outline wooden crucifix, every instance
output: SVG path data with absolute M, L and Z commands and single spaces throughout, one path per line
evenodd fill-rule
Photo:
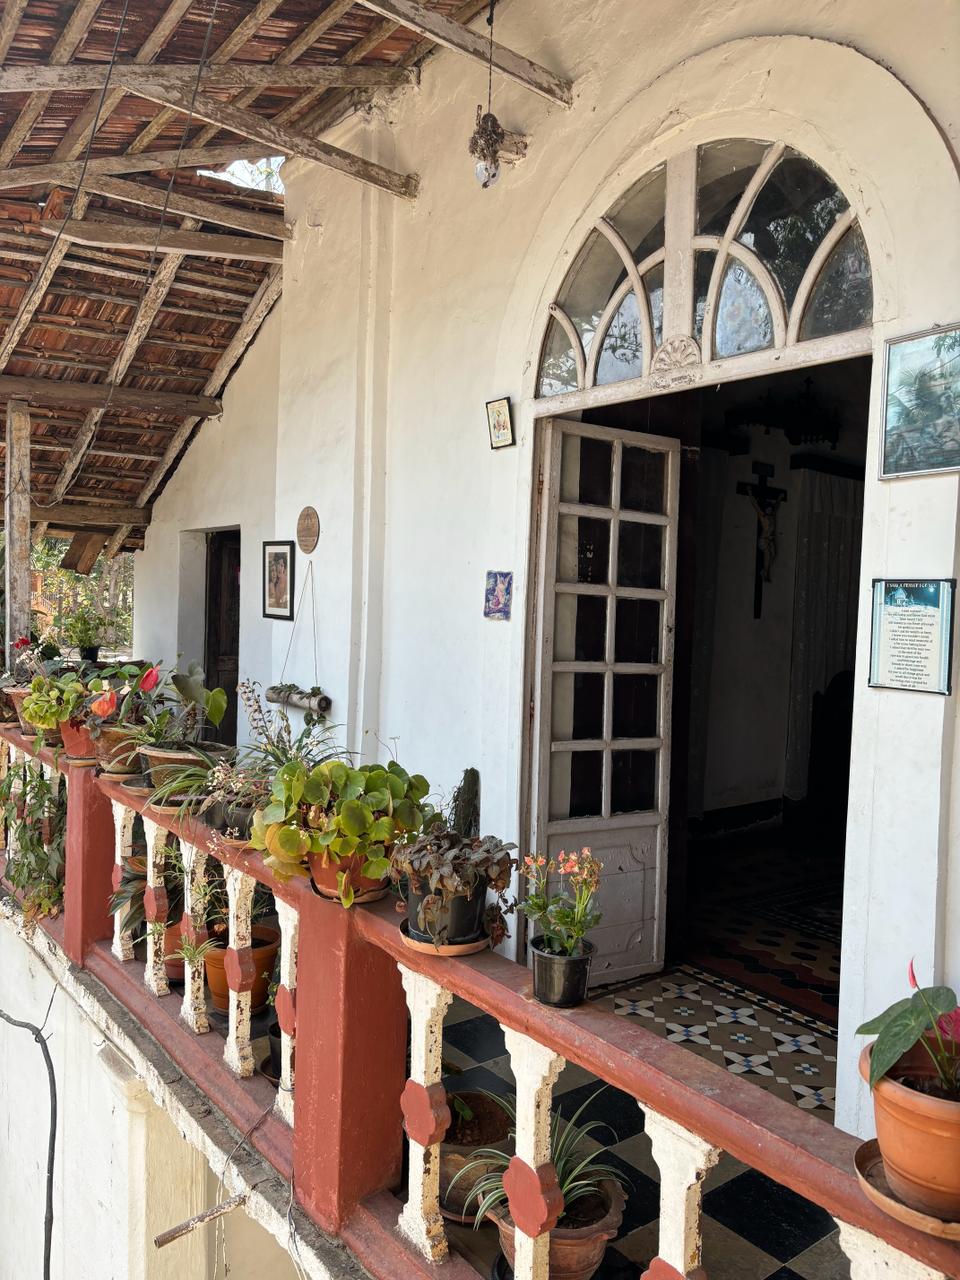
M 757 515 L 754 593 L 754 619 L 762 617 L 763 584 L 772 580 L 771 575 L 772 567 L 777 555 L 777 537 L 776 522 L 779 506 L 787 500 L 787 491 L 769 485 L 767 480 L 774 475 L 775 469 L 771 464 L 756 461 L 752 465 L 752 473 L 759 478 L 754 483 L 737 482 L 737 494 L 751 499 Z

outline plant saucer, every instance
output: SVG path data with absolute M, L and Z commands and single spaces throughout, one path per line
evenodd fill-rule
M 858 1179 L 863 1193 L 888 1215 L 909 1226 L 930 1235 L 953 1241 L 960 1241 L 960 1222 L 950 1222 L 912 1208 L 898 1198 L 888 1184 L 882 1157 L 877 1140 L 873 1139 L 862 1144 L 855 1154 L 854 1160 Z
M 475 941 L 457 944 L 436 944 L 432 942 L 424 942 L 410 937 L 408 919 L 402 919 L 399 926 L 402 940 L 410 949 L 426 954 L 445 956 L 463 956 L 478 953 L 488 948 L 490 944 L 489 936 L 485 936 Z
M 141 795 L 148 795 L 152 793 L 152 789 L 143 776 L 138 774 L 122 775 L 122 779 L 120 785 L 134 794 Z

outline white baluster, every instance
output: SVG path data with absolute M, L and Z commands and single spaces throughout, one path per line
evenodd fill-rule
M 949 1280 L 948 1275 L 910 1257 L 878 1238 L 861 1229 L 837 1219 L 840 1245 L 851 1265 L 850 1275 L 852 1280 Z
M 276 904 L 281 936 L 279 984 L 274 1008 L 281 1028 L 281 1073 L 275 1108 L 278 1114 L 292 1127 L 294 1120 L 294 1078 L 295 1016 L 299 931 L 300 916 L 296 908 L 278 898 Z
M 516 1134 L 515 1155 L 533 1171 L 537 1171 L 549 1163 L 551 1155 L 551 1111 L 553 1086 L 566 1062 L 561 1056 L 527 1036 L 509 1028 L 504 1028 L 505 1039 L 516 1084 Z M 515 1233 L 515 1256 L 514 1273 L 516 1280 L 547 1280 L 549 1273 L 549 1229 L 536 1236 L 526 1234 L 517 1226 Z
M 14 772 L 14 779 L 11 785 L 10 799 L 14 817 L 9 827 L 7 849 L 9 857 L 15 859 L 19 851 L 17 835 L 17 824 L 19 820 L 16 815 L 16 807 L 22 798 L 24 787 L 25 754 L 20 748 L 11 745 L 10 750 L 11 767 Z
M 166 922 L 166 890 L 164 878 L 165 847 L 169 837 L 167 831 L 145 816 L 142 818 L 146 843 L 147 883 L 145 906 L 148 924 L 147 933 L 147 956 L 144 978 L 145 984 L 157 997 L 170 993 L 164 963 L 164 930 Z M 155 910 L 150 909 L 151 899 L 155 905 Z
M 229 906 L 229 938 L 225 969 L 229 987 L 229 1009 L 228 1030 L 224 1053 L 225 1062 L 241 1078 L 251 1077 L 254 1065 L 250 1034 L 252 997 L 251 991 L 255 968 L 252 947 L 251 919 L 252 903 L 256 882 L 254 878 L 235 868 L 224 866 Z
M 6 739 L 0 739 L 0 780 L 6 779 L 10 766 L 12 746 Z M 7 825 L 5 821 L 0 821 L 0 853 L 7 849 Z
M 182 937 L 185 925 L 187 941 L 196 945 L 206 939 L 206 896 L 205 892 L 207 855 L 205 851 L 181 840 L 180 847 L 184 871 Z M 205 963 L 201 957 L 196 963 L 185 957 L 184 966 L 184 991 L 180 1017 L 195 1033 L 202 1034 L 210 1031 L 205 998 Z
M 703 1182 L 707 1173 L 717 1162 L 721 1153 L 719 1149 L 645 1105 L 640 1104 L 645 1116 L 645 1130 L 651 1141 L 652 1153 L 660 1174 L 659 1252 L 646 1275 L 656 1276 L 657 1262 L 664 1263 L 681 1277 L 694 1277 L 700 1275 L 702 1244 L 701 1217 Z
M 448 1256 L 448 1245 L 439 1208 L 439 1140 L 436 1136 L 437 1127 L 445 1128 L 450 1119 L 440 1090 L 443 1018 L 453 995 L 428 978 L 399 964 L 410 1016 L 411 1052 L 411 1074 L 404 1095 L 406 1123 L 409 1141 L 409 1195 L 398 1222 L 399 1230 L 432 1262 L 441 1262 Z M 408 1107 L 411 1099 L 420 1104 L 417 1119 Z M 433 1096 L 428 1099 L 423 1091 L 432 1089 Z
M 132 856 L 133 840 L 133 829 L 136 813 L 115 800 L 111 800 L 115 835 L 115 863 L 113 885 L 115 891 L 119 889 L 125 861 Z M 111 948 L 114 955 L 121 961 L 129 961 L 133 959 L 133 941 L 131 932 L 125 923 L 130 913 L 131 907 L 129 902 L 113 914 L 113 939 Z

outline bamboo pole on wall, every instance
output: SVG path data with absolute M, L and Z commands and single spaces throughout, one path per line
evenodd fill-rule
M 6 432 L 5 501 L 4 505 L 6 538 L 5 561 L 5 587 L 6 661 L 8 669 L 13 667 L 14 645 L 18 637 L 30 634 L 31 614 L 31 586 L 30 565 L 31 543 L 30 512 L 30 417 L 28 405 L 12 399 L 7 406 Z

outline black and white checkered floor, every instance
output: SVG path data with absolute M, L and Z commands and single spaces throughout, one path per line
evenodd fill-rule
M 598 997 L 616 1015 L 642 1019 L 645 1026 L 831 1122 L 837 1045 L 832 1028 L 757 993 L 686 965 Z M 704 1266 L 712 1280 L 849 1280 L 849 1265 L 839 1248 L 835 1223 L 824 1211 L 725 1154 L 706 1180 L 704 1202 Z M 657 1249 L 658 1175 L 643 1128 L 643 1114 L 632 1098 L 608 1086 L 594 1100 L 581 1119 L 600 1119 L 611 1129 L 607 1162 L 622 1167 L 629 1195 L 619 1237 L 608 1251 L 596 1280 L 635 1280 Z M 514 1085 L 502 1032 L 495 1020 L 457 999 L 445 1019 L 443 1059 L 448 1093 L 479 1088 L 500 1094 L 512 1093 Z M 489 1275 L 498 1253 L 497 1232 L 488 1224 L 475 1231 L 468 1227 L 449 1228 L 454 1245 L 484 1275 Z M 567 1065 L 554 1089 L 555 1111 L 569 1117 L 601 1084 L 579 1066 Z

